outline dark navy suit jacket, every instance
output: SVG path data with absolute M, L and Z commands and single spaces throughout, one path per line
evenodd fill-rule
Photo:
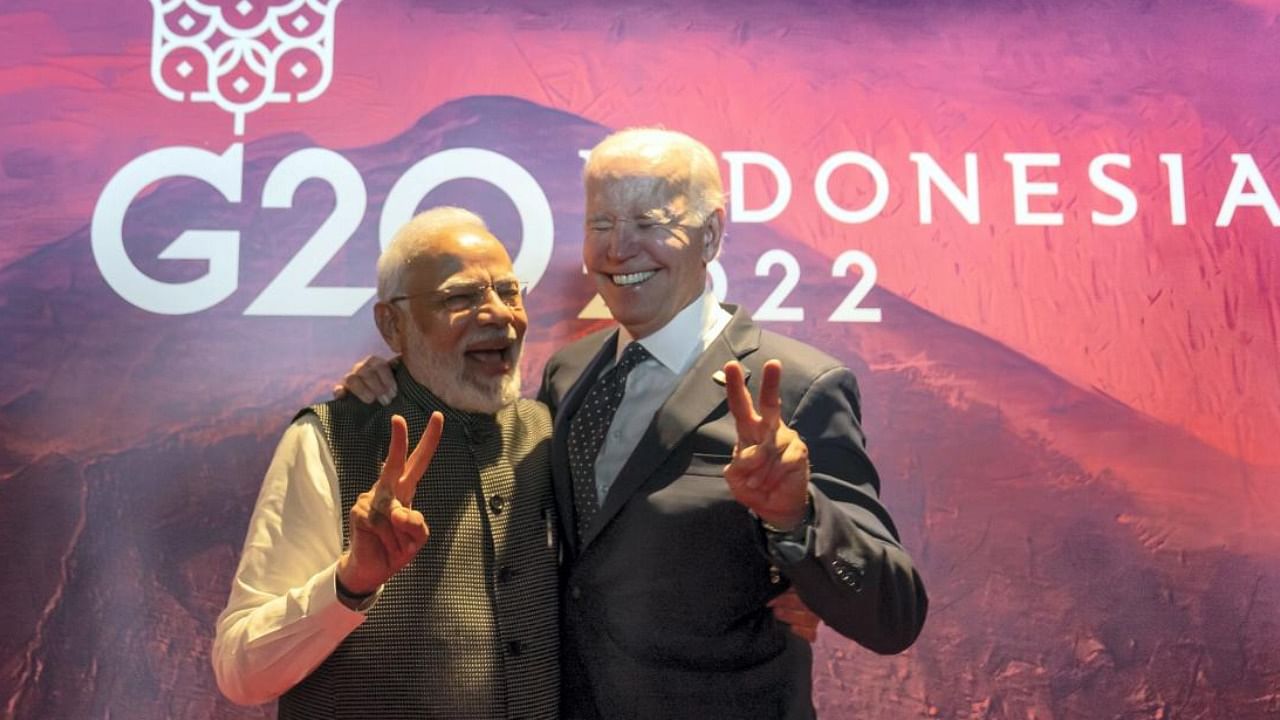
M 581 541 L 577 539 L 567 449 L 569 422 L 591 384 L 616 351 L 617 329 L 595 333 L 561 350 L 547 364 L 539 397 L 554 414 L 553 481 L 565 550 L 562 605 L 563 712 L 574 718 L 812 718 L 810 647 L 774 618 L 766 603 L 791 585 L 828 626 L 878 653 L 897 653 L 912 644 L 923 626 L 928 602 L 923 586 L 879 497 L 879 478 L 865 451 L 856 381 L 852 373 L 833 358 L 805 344 L 757 328 L 743 311 L 726 306 L 735 313 L 729 324 L 700 357 L 650 423 Z M 737 436 L 723 386 L 712 378 L 728 360 L 738 359 L 747 369 L 752 395 L 764 361 L 782 360 L 782 419 L 802 436 L 809 447 L 815 520 L 808 537 L 808 553 L 793 563 L 770 553 L 759 523 L 732 496 L 722 476 Z

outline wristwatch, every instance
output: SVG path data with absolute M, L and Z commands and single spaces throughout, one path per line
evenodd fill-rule
M 808 528 L 813 525 L 815 513 L 811 494 L 806 493 L 805 502 L 805 512 L 803 518 L 795 527 L 788 529 L 779 528 L 762 519 L 758 518 L 761 526 L 769 540 L 773 542 L 791 542 L 799 544 L 805 544 Z

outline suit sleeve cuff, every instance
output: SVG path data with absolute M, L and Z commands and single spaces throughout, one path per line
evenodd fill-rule
M 810 556 L 815 545 L 815 524 L 816 518 L 812 495 L 806 498 L 806 514 L 799 525 L 787 531 L 780 531 L 761 521 L 761 526 L 765 535 L 769 556 L 776 562 L 782 565 L 789 565 L 797 563 Z

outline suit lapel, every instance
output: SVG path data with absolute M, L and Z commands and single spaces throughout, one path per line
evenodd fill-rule
M 652 419 L 640 441 L 626 461 L 583 540 L 583 547 L 589 544 L 618 512 L 636 490 L 657 470 L 680 443 L 693 434 L 703 421 L 725 401 L 725 388 L 714 380 L 714 375 L 727 362 L 744 357 L 758 348 L 760 332 L 741 309 L 735 307 L 733 317 L 725 328 L 699 357 Z M 557 420 L 557 432 L 562 431 Z
M 560 524 L 561 536 L 573 554 L 577 552 L 576 513 L 573 497 L 573 480 L 569 465 L 568 442 L 570 431 L 570 422 L 601 370 L 615 355 L 618 334 L 616 330 L 607 336 L 594 355 L 588 355 L 589 349 L 575 358 L 565 358 L 561 370 L 565 378 L 572 378 L 572 383 L 557 404 L 553 428 L 552 477 Z

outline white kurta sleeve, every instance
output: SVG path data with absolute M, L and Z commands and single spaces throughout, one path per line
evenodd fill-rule
M 255 506 L 226 609 L 219 616 L 211 659 L 219 688 L 228 699 L 240 704 L 260 704 L 277 698 L 315 669 L 364 619 L 364 614 L 347 608 L 336 596 L 336 563 L 342 551 L 342 512 L 336 471 L 328 445 L 317 418 L 309 414 L 291 424 L 278 445 Z

